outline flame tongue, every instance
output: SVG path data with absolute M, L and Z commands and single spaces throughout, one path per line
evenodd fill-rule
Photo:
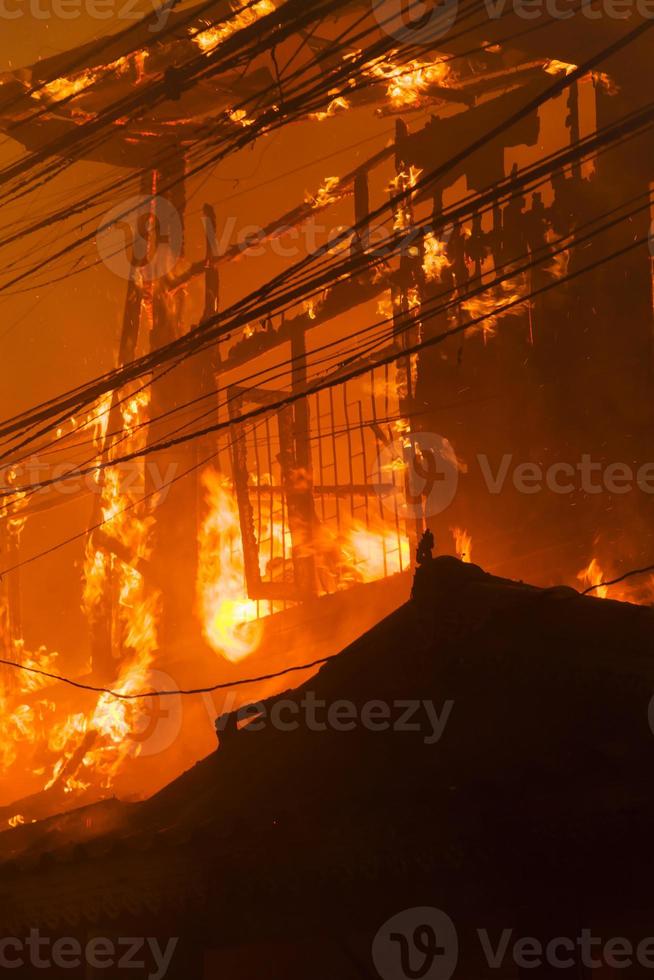
M 263 633 L 258 617 L 257 603 L 247 597 L 245 586 L 245 569 L 238 509 L 227 480 L 214 470 L 208 470 L 203 475 L 208 513 L 200 529 L 197 593 L 204 637 L 212 648 L 232 662 L 236 662 L 252 654 L 259 646 Z
M 600 598 L 607 598 L 608 594 L 608 587 L 600 585 L 606 579 L 603 570 L 599 562 L 596 558 L 592 558 L 588 565 L 578 573 L 577 579 L 587 588 L 597 586 L 594 590 L 593 594 Z

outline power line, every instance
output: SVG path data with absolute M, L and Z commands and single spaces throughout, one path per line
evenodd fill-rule
M 78 467 L 66 474 L 66 478 L 85 476 L 113 466 L 120 465 L 235 426 L 278 410 L 316 393 L 339 385 L 369 372 L 372 364 L 367 363 L 350 371 L 339 371 L 337 375 L 308 386 L 305 390 L 291 393 L 269 404 L 260 406 L 234 419 L 218 422 L 186 434 L 164 440 L 141 449 L 101 462 L 95 462 L 88 468 Z M 517 298 L 471 320 L 401 351 L 394 350 L 391 354 L 375 360 L 374 367 L 379 367 L 443 342 L 447 338 L 466 332 L 483 322 L 519 306 L 530 300 L 603 265 L 645 243 L 648 238 L 642 238 L 631 242 L 626 246 L 540 288 Z M 541 259 L 513 269 L 462 298 L 462 302 L 541 263 Z M 12 497 L 17 494 L 45 488 L 61 481 L 58 477 L 36 483 L 15 487 L 10 490 L 0 491 L 0 497 Z M 424 303 L 419 316 L 423 322 L 432 319 L 448 307 L 437 307 L 431 311 Z M 600 233 L 596 230 L 559 248 L 560 252 Z M 628 214 L 611 222 L 602 230 L 606 230 L 633 216 Z M 648 204 L 634 210 L 634 214 L 646 209 Z M 378 324 L 390 323 L 392 318 L 386 318 Z M 358 351 L 353 357 L 355 361 L 360 359 Z M 557 254 L 557 250 L 552 250 L 550 256 Z
M 192 696 L 213 693 L 220 690 L 266 682 L 293 673 L 309 670 L 337 659 L 341 653 L 323 657 L 308 663 L 289 667 L 268 674 L 222 682 L 203 687 L 185 689 L 159 690 L 126 694 L 105 687 L 86 684 L 58 674 L 5 659 L 0 659 L 0 665 L 35 675 L 85 691 L 111 697 L 117 700 L 129 701 L 142 700 L 153 697 Z M 583 591 L 580 595 L 585 596 L 597 588 L 612 586 L 634 576 L 654 571 L 654 564 L 644 568 L 632 570 L 613 580 L 599 583 Z
M 409 356 L 426 348 L 442 342 L 449 337 L 463 333 L 487 319 L 522 305 L 527 301 L 556 287 L 629 252 L 643 243 L 647 239 L 640 239 L 609 255 L 529 294 L 509 302 L 491 312 L 413 346 L 401 352 L 396 352 L 377 361 L 375 367 L 390 363 L 401 357 Z M 143 451 L 138 451 L 93 467 L 93 472 L 100 468 L 119 465 L 155 451 L 164 449 L 232 426 L 237 422 L 241 424 L 293 403 L 314 393 L 334 387 L 370 371 L 370 364 L 352 371 L 348 374 L 339 376 L 302 393 L 290 394 L 279 402 L 257 408 L 236 420 L 216 424 L 186 436 L 177 438 Z M 35 554 L 0 572 L 0 578 L 51 554 L 84 537 L 108 523 L 109 519 L 99 522 L 41 552 Z M 121 513 L 139 505 L 145 500 L 156 495 L 206 464 L 206 459 L 179 474 L 160 488 L 122 508 Z M 39 487 L 53 483 L 58 481 L 44 481 Z M 219 454 L 219 450 L 208 458 L 213 459 Z
M 220 338 L 238 329 L 254 318 L 262 319 L 279 309 L 281 304 L 287 308 L 300 298 L 306 298 L 311 288 L 318 292 L 337 275 L 351 275 L 365 265 L 369 266 L 380 260 L 374 252 L 345 260 L 335 260 L 327 271 L 321 273 L 310 283 L 295 286 L 293 290 L 275 300 L 270 298 L 271 292 L 305 268 L 308 263 L 317 261 L 325 257 L 326 249 L 321 248 L 310 256 L 225 311 L 204 321 L 177 340 L 120 368 L 109 371 L 95 379 L 7 420 L 1 430 L 4 436 L 39 421 L 48 419 L 55 412 L 76 412 L 105 393 L 151 371 L 157 365 L 179 355 L 184 359 L 197 354 Z M 578 158 L 626 135 L 632 135 L 651 121 L 654 110 L 654 103 L 650 103 L 644 110 L 629 114 L 615 124 L 557 154 L 553 154 L 514 177 L 505 179 L 450 209 L 437 223 L 438 227 L 460 220 L 474 211 L 506 196 Z M 402 244 L 400 239 L 393 244 L 396 251 Z M 230 315 L 234 319 L 225 322 Z
M 610 587 L 621 583 L 629 578 L 652 572 L 654 572 L 654 565 L 650 565 L 642 568 L 631 570 L 612 580 L 600 582 L 585 589 L 581 594 L 583 595 L 587 595 L 596 590 L 603 587 Z
M 131 694 L 124 694 L 111 689 L 77 682 L 67 677 L 5 659 L 0 659 L 0 664 L 12 668 L 68 685 L 78 689 L 98 694 L 106 695 L 118 700 L 141 700 L 152 697 L 190 696 L 211 693 L 221 690 L 260 683 L 281 677 L 293 673 L 309 670 L 326 663 L 337 658 L 341 654 L 335 654 L 321 658 L 310 663 L 288 667 L 272 673 L 250 678 L 245 678 L 219 683 L 205 687 L 189 689 L 151 691 Z

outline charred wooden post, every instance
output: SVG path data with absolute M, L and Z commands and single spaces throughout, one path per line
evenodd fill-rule
M 315 542 L 315 517 L 313 487 L 313 467 L 310 437 L 310 414 L 308 397 L 297 400 L 293 407 L 293 458 L 285 460 L 284 471 L 290 525 L 293 542 L 293 559 L 296 585 L 301 595 L 308 598 L 317 593 Z M 306 335 L 304 330 L 296 330 L 293 335 L 291 343 L 292 369 L 292 391 L 297 394 L 307 389 Z
M 624 425 L 632 425 L 631 419 L 651 417 L 654 375 L 651 259 L 654 241 L 651 230 L 649 209 L 644 209 L 599 237 L 598 251 L 610 253 L 640 239 L 645 244 L 630 251 L 593 277 L 595 312 L 600 322 L 594 317 L 592 335 L 598 342 L 592 360 L 593 372 L 589 419 L 600 429 L 591 407 L 598 401 L 611 400 L 613 416 L 608 422 L 610 427 L 616 426 L 615 436 L 619 445 Z M 620 205 L 624 200 L 647 199 L 651 189 L 654 142 L 650 128 L 643 133 L 599 156 L 596 161 L 596 190 L 589 201 L 589 208 L 600 212 Z M 600 83 L 596 89 L 598 130 L 613 123 L 644 102 L 647 93 L 634 82 L 622 84 L 619 92 L 607 91 Z M 631 78 L 626 52 L 622 59 L 625 80 Z
M 183 635 L 195 628 L 193 618 L 197 564 L 198 532 L 197 447 L 191 442 L 146 456 L 145 494 L 159 494 L 153 497 L 156 522 L 153 540 L 152 566 L 154 576 L 163 583 L 162 598 L 161 644 L 169 648 Z M 150 345 L 153 350 L 172 342 L 182 331 L 184 299 L 184 290 L 172 291 L 169 287 L 167 274 L 184 255 L 185 161 L 181 153 L 157 174 L 154 188 L 156 265 L 163 271 L 153 282 Z M 164 424 L 151 424 L 149 431 L 149 446 L 155 446 L 173 420 L 186 419 L 176 411 L 197 396 L 197 358 L 188 358 L 172 371 L 152 380 L 150 410 L 152 419 L 162 418 Z
M 102 595 L 96 596 L 92 608 L 87 610 L 90 634 L 92 672 L 95 679 L 105 684 L 114 680 L 116 672 L 114 617 L 117 597 L 114 589 L 112 567 L 107 570 L 107 586 Z M 136 255 L 137 240 L 136 235 L 131 245 L 130 268 L 118 354 L 118 366 L 123 366 L 133 360 L 136 354 L 148 284 L 144 282 L 142 270 Z M 122 431 L 123 423 L 119 393 L 113 392 L 101 453 L 104 458 L 110 457 L 113 445 Z M 106 479 L 106 471 L 102 470 L 99 475 L 97 491 L 93 499 L 90 526 L 95 527 L 101 519 L 101 498 Z M 152 171 L 145 171 L 141 184 L 141 193 L 145 199 L 150 196 L 153 184 Z M 145 229 L 144 251 L 146 258 L 150 253 L 149 229 Z M 94 550 L 99 538 L 97 531 L 88 544 Z M 102 545 L 98 543 L 98 550 L 103 551 Z
M 358 240 L 363 251 L 367 250 L 369 246 L 370 233 L 368 219 L 370 209 L 369 204 L 369 195 L 368 172 L 364 170 L 358 173 L 355 178 L 354 187 L 355 219 L 356 226 L 361 225 L 357 233 Z
M 567 104 L 568 114 L 566 121 L 566 125 L 568 126 L 571 144 L 577 144 L 580 138 L 580 116 L 579 93 L 579 82 L 573 84 L 569 87 Z M 577 179 L 581 179 L 582 172 L 580 160 L 573 162 L 571 168 L 573 176 Z
M 203 320 L 209 320 L 215 318 L 219 310 L 220 294 L 220 276 L 218 266 L 217 223 L 214 209 L 206 202 L 203 208 L 203 227 L 205 239 L 204 281 L 205 285 L 205 300 L 203 314 Z M 215 359 L 220 359 L 218 353 Z
M 216 324 L 220 307 L 220 279 L 216 213 L 209 203 L 203 205 L 202 223 L 205 246 L 203 265 L 204 299 L 202 322 Z M 199 403 L 202 412 L 208 412 L 212 404 L 218 412 L 219 398 L 219 390 L 217 384 L 221 360 L 219 340 L 199 357 L 193 359 L 192 364 L 195 376 L 196 398 L 203 399 Z M 190 446 L 195 454 L 195 465 L 197 469 L 189 476 L 195 488 L 196 513 L 198 526 L 205 507 L 202 478 L 202 471 L 213 462 L 217 454 L 214 440 L 209 436 L 196 439 Z
M 245 425 L 234 424 L 232 428 L 231 445 L 232 467 L 232 478 L 238 509 L 244 560 L 245 582 L 249 598 L 260 597 L 262 584 L 258 549 L 259 547 L 255 531 L 254 514 L 249 491 L 249 474 Z M 229 411 L 232 422 L 237 423 L 242 411 L 243 397 L 230 390 Z
M 421 290 L 425 286 L 422 277 L 423 245 L 422 238 L 414 233 L 414 217 L 411 196 L 412 179 L 411 175 L 412 163 L 405 157 L 407 129 L 402 120 L 396 122 L 396 188 L 403 193 L 395 221 L 397 232 L 404 240 L 400 255 L 400 264 L 398 274 L 392 290 L 394 335 L 396 345 L 402 350 L 411 348 L 420 338 L 419 308 L 422 301 Z M 413 419 L 416 414 L 416 390 L 419 367 L 419 356 L 409 354 L 398 359 L 396 377 L 400 416 L 404 421 L 404 430 L 401 437 L 409 447 L 408 467 L 415 467 L 419 448 L 413 432 Z M 407 470 L 405 488 L 408 514 L 407 525 L 412 551 L 416 549 L 424 529 L 423 502 L 413 496 L 413 485 L 412 474 Z M 421 516 L 413 516 L 418 510 Z

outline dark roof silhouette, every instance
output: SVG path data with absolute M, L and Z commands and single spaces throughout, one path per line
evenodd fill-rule
M 330 929 L 372 930 L 384 917 L 411 905 L 435 905 L 472 923 L 492 912 L 505 927 L 558 915 L 557 928 L 574 928 L 570 915 L 592 923 L 594 915 L 611 916 L 615 936 L 619 916 L 649 904 L 654 740 L 647 711 L 654 688 L 653 610 L 584 596 L 568 588 L 544 590 L 488 575 L 479 568 L 442 556 L 418 569 L 413 599 L 354 643 L 299 690 L 331 703 L 345 699 L 360 708 L 369 701 L 431 700 L 440 714 L 445 701 L 454 702 L 441 741 L 427 745 L 424 732 L 309 730 L 304 722 L 296 731 L 242 731 L 150 800 L 137 804 L 105 803 L 0 835 L 0 925 L 9 936 L 43 920 L 53 929 L 72 922 L 99 925 L 126 910 L 137 916 L 178 916 L 215 945 L 233 948 L 250 941 L 243 931 L 244 909 L 253 934 L 290 941 L 328 919 Z M 221 920 L 220 939 L 211 938 L 216 915 Z

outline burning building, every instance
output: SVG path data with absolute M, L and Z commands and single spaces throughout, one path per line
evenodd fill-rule
M 632 78 L 631 22 L 620 31 L 591 26 L 582 37 L 566 26 L 524 34 L 511 16 L 415 51 L 384 34 L 356 43 L 357 3 L 261 2 L 174 10 L 159 34 L 148 23 L 0 76 L 0 126 L 26 153 L 0 174 L 3 185 L 20 195 L 27 179 L 46 185 L 82 162 L 104 168 L 92 187 L 5 232 L 3 247 L 46 231 L 45 252 L 8 268 L 2 288 L 15 288 L 90 243 L 119 278 L 122 313 L 110 367 L 5 424 L 8 466 L 1 517 L 2 756 L 9 787 L 1 801 L 8 828 L 111 795 L 137 796 L 157 788 L 210 748 L 208 717 L 252 697 L 238 691 L 230 703 L 134 697 L 151 690 L 203 689 L 215 681 L 263 675 L 258 694 L 276 693 L 275 672 L 336 652 L 407 599 L 413 553 L 426 526 L 435 531 L 439 549 L 515 577 L 593 586 L 648 557 L 647 496 L 594 493 L 585 486 L 537 498 L 510 481 L 506 492 L 488 491 L 509 454 L 509 467 L 646 463 L 651 403 L 651 260 L 648 246 L 650 117 Z M 349 118 L 367 119 L 366 139 L 350 148 L 339 176 L 324 159 L 321 179 L 304 188 L 291 179 L 288 208 L 266 199 L 266 217 L 237 240 L 226 236 L 228 202 L 204 189 L 205 170 L 251 147 L 333 131 Z M 33 556 L 24 543 L 32 520 L 58 520 L 63 481 L 81 479 L 73 498 L 82 522 L 73 605 L 82 609 L 89 636 L 75 660 L 52 650 L 44 629 L 40 649 L 29 651 L 24 639 L 22 568 Z M 152 735 L 153 717 L 164 712 L 164 732 L 184 730 L 184 739 Z M 648 582 L 621 590 L 618 596 L 648 602 Z M 28 463 L 36 456 L 47 461 L 36 479 Z M 93 215 L 93 228 L 69 222 L 79 215 Z M 299 30 L 309 35 L 294 54 Z M 61 688 L 61 673 L 78 685 Z

